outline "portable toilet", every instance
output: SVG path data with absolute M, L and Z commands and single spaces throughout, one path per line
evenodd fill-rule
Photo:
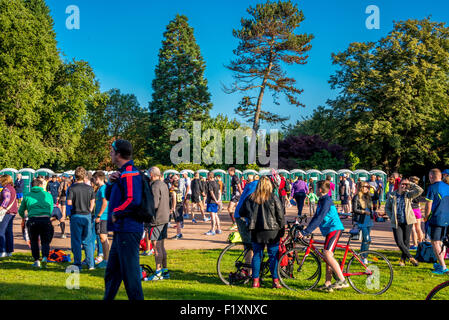
M 305 182 L 309 183 L 309 180 L 312 179 L 314 183 L 314 187 L 313 189 L 315 193 L 316 189 L 316 183 L 321 179 L 321 175 L 322 175 L 321 171 L 320 171 L 313 169 L 309 169 L 311 170 L 306 171 L 306 177 L 307 181 Z
M 306 172 L 302 170 L 298 169 L 295 169 L 290 171 L 290 177 L 294 182 L 297 178 L 302 177 L 304 181 L 305 179 L 306 181 L 307 176 Z
M 203 177 L 207 179 L 207 175 L 209 171 L 209 170 L 204 169 L 200 169 L 196 171 L 199 173 L 200 178 Z
M 179 172 L 178 171 L 173 169 L 171 169 L 164 171 L 163 176 L 164 180 L 165 179 L 171 174 L 179 174 Z
M 271 170 L 269 169 L 261 169 L 258 174 L 260 176 L 270 175 L 271 174 Z
M 52 170 L 46 168 L 43 168 L 36 170 L 34 174 L 34 177 L 37 178 L 38 176 L 51 177 L 55 174 Z
M 19 173 L 19 171 L 15 169 L 11 168 L 7 168 L 0 170 L 0 175 L 4 175 L 4 174 L 8 175 L 12 177 L 13 182 L 15 182 L 17 174 Z
M 194 171 L 189 169 L 183 169 L 185 170 L 181 170 L 179 174 L 180 174 L 181 178 L 182 176 L 185 172 L 186 172 L 189 178 L 192 179 L 194 175 Z
M 335 186 L 335 188 L 333 192 L 332 193 L 332 198 L 333 200 L 337 200 L 338 198 L 337 190 L 337 186 L 339 182 L 339 177 L 338 173 L 334 170 L 329 169 L 321 172 L 321 180 L 326 180 L 327 176 L 330 176 L 331 180 L 330 180 Z
M 278 174 L 284 177 L 286 180 L 290 178 L 290 172 L 284 169 L 281 169 L 277 170 Z
M 388 176 L 384 171 L 380 170 L 373 170 L 369 172 L 371 174 L 369 175 L 374 175 L 379 176 L 382 178 L 383 186 L 383 191 L 381 197 L 381 201 L 385 201 L 386 200 L 385 191 L 386 185 L 388 178 Z
M 248 179 L 248 175 L 252 175 L 251 174 L 255 176 L 259 174 L 256 170 L 250 169 L 246 169 L 248 170 L 244 170 L 243 173 L 243 177 L 246 181 Z
M 231 197 L 231 189 L 230 184 L 231 180 L 229 174 L 225 171 L 221 169 L 215 169 L 211 172 L 214 173 L 214 176 L 220 176 L 223 184 L 223 188 L 222 201 L 229 201 Z
M 354 171 L 354 179 L 356 183 L 357 183 L 359 179 L 363 182 L 369 182 L 371 174 L 367 171 L 362 169 L 359 169 Z
M 24 195 L 30 192 L 31 188 L 31 183 L 34 178 L 35 172 L 35 170 L 33 169 L 28 168 L 24 168 L 18 171 L 21 173 L 22 177 L 23 180 L 24 178 Z

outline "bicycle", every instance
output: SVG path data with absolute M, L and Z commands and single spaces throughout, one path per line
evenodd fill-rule
M 220 254 L 217 261 L 217 272 L 220 279 L 225 285 L 243 285 L 248 283 L 251 279 L 249 270 L 252 268 L 250 259 L 251 251 L 251 244 L 239 242 L 229 244 Z M 287 251 L 293 249 L 296 243 L 304 245 L 304 243 L 299 241 L 295 236 L 298 229 L 303 223 L 307 223 L 307 216 L 304 215 L 299 217 L 297 222 L 287 222 L 288 231 L 286 237 L 280 241 L 283 246 L 284 244 Z M 264 252 L 260 270 L 260 275 L 261 281 L 270 274 L 268 260 Z M 288 270 L 289 266 L 282 266 L 283 272 Z
M 334 253 L 344 275 L 353 289 L 358 292 L 364 294 L 380 295 L 389 289 L 393 280 L 393 269 L 389 260 L 383 255 L 375 251 L 365 251 L 358 253 L 351 249 L 350 244 L 351 240 L 355 240 L 358 233 L 348 232 L 343 232 L 342 234 L 350 235 L 346 245 L 337 244 L 337 248 L 344 249 L 343 257 L 337 257 L 338 251 Z M 317 286 L 322 276 L 320 259 L 325 262 L 322 252 L 315 247 L 315 243 L 324 245 L 324 242 L 314 241 L 314 234 L 311 234 L 309 242 L 306 247 L 300 248 L 294 248 L 288 251 L 281 256 L 280 261 L 284 258 L 289 259 L 290 268 L 288 273 L 278 270 L 279 279 L 281 284 L 289 290 L 302 291 L 312 290 Z M 352 255 L 344 271 L 348 253 Z
M 426 298 L 426 300 L 449 300 L 449 290 L 445 288 L 449 287 L 449 281 L 444 281 L 446 282 L 441 283 L 434 288 L 430 291 Z

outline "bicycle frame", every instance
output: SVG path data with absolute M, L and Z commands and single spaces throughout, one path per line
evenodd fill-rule
M 354 251 L 349 246 L 351 240 L 350 237 L 346 245 L 341 245 L 337 243 L 336 248 L 346 249 L 340 266 L 343 276 L 347 277 L 351 276 L 368 275 L 372 275 L 373 272 L 370 270 L 368 268 Z M 348 253 L 351 253 L 356 259 L 366 270 L 365 272 L 345 273 L 344 270 L 344 266 L 345 266 Z M 327 263 L 325 258 L 321 251 L 316 248 L 314 244 L 319 244 L 324 246 L 324 242 L 314 240 L 312 235 L 301 264 L 302 265 L 307 257 L 312 250 L 316 254 L 317 254 L 320 259 Z

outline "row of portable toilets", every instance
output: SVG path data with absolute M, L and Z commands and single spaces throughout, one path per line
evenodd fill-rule
M 307 171 L 296 169 L 290 171 L 279 169 L 278 173 L 288 179 L 294 180 L 300 177 L 307 181 L 312 178 L 314 181 L 323 180 L 330 175 L 332 180 L 336 185 L 336 189 L 333 195 L 333 200 L 338 200 L 338 189 L 339 175 L 346 174 L 353 178 L 356 183 L 359 178 L 363 181 L 369 181 L 371 175 L 381 176 L 385 187 L 387 180 L 387 174 L 380 170 L 371 170 L 373 171 L 359 170 L 353 171 L 345 169 L 337 171 L 331 170 L 317 171 L 319 170 L 309 170 Z M 25 194 L 30 191 L 31 183 L 32 179 L 39 176 L 51 176 L 56 175 L 69 177 L 73 176 L 74 171 L 69 171 L 62 173 L 56 173 L 49 169 L 44 168 L 36 170 L 26 168 L 19 170 L 9 168 L 0 170 L 0 174 L 9 174 L 15 180 L 18 173 L 20 173 L 25 181 Z M 226 171 L 220 169 L 216 169 L 211 171 L 216 175 L 220 175 L 224 185 L 223 200 L 228 201 L 231 197 L 231 190 L 230 185 L 231 179 L 229 175 Z M 236 175 L 240 178 L 247 179 L 248 175 L 266 175 L 270 174 L 270 170 L 248 170 L 242 171 L 236 170 Z M 192 178 L 195 172 L 191 170 L 184 170 L 179 172 L 175 170 L 168 170 L 163 173 L 165 179 L 169 174 L 182 174 L 185 172 Z M 209 171 L 204 169 L 198 170 L 200 176 L 206 177 Z M 381 201 L 385 201 L 385 196 L 383 193 Z M 104 172 L 107 175 L 113 172 Z

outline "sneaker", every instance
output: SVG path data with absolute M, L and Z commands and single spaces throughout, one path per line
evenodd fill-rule
M 6 257 L 11 257 L 13 253 L 11 251 L 10 253 L 6 253 Z
M 218 229 L 217 231 L 216 229 L 216 234 L 222 234 L 222 230 Z
M 207 217 L 206 217 L 202 220 L 205 222 L 208 222 L 212 219 Z
M 196 218 L 195 220 L 193 217 L 192 222 L 192 223 L 197 224 Z
M 414 266 L 418 266 L 419 264 L 417 260 L 413 258 L 410 258 L 409 260 L 412 265 Z
M 35 261 L 32 265 L 32 267 L 37 268 L 41 268 L 41 266 L 40 261 Z
M 66 239 L 68 237 L 64 234 L 62 234 L 61 237 L 62 239 Z
M 237 230 L 237 226 L 238 225 L 234 224 L 230 227 L 230 229 L 228 230 L 233 231 Z
M 441 265 L 438 263 L 434 263 L 433 266 L 434 270 L 437 270 L 441 269 Z
M 95 267 L 89 267 L 88 271 L 89 270 L 90 271 L 95 270 Z
M 152 275 L 146 278 L 145 277 L 145 281 L 154 281 L 163 280 L 162 271 L 163 270 L 158 270 L 160 271 L 157 271 Z
M 432 273 L 440 275 L 447 274 L 449 273 L 449 269 L 447 268 L 446 268 L 443 270 L 441 266 L 439 269 L 432 271 Z
M 317 290 L 322 291 L 329 292 L 329 293 L 333 292 L 333 290 L 331 286 L 332 285 L 326 286 L 327 285 L 323 285 L 319 287 L 317 287 Z
M 165 279 L 170 279 L 170 274 L 168 270 L 169 269 L 162 269 L 162 278 Z
M 410 247 L 410 250 L 417 250 L 417 246 L 414 246 L 414 245 Z
M 152 249 L 150 250 L 145 251 L 140 255 L 145 256 L 150 256 L 154 254 L 154 249 Z
M 172 226 L 173 225 L 169 222 L 167 226 L 167 228 L 171 228 Z
M 44 257 L 41 262 L 42 268 L 46 268 L 47 266 L 47 261 L 48 263 L 47 258 L 48 257 Z
M 367 258 L 362 258 L 361 261 L 362 261 L 364 265 L 368 265 L 369 263 Z
M 107 266 L 107 262 L 108 261 L 104 260 L 102 261 L 96 265 L 96 268 L 103 269 L 105 269 Z
M 214 236 L 216 233 L 213 231 L 211 230 L 206 233 L 204 234 L 210 236 Z
M 174 240 L 180 239 L 184 236 L 182 234 L 178 234 L 173 237 Z
M 334 289 L 338 290 L 342 289 L 347 288 L 350 286 L 348 282 L 346 280 L 342 281 L 338 280 L 340 281 L 338 281 L 331 285 L 331 288 Z
M 95 264 L 97 264 L 101 263 L 104 259 L 105 258 L 101 255 L 99 255 L 95 260 Z
M 7 256 L 6 252 L 2 252 L 1 254 L 0 252 L 0 258 L 2 258 L 7 257 Z
M 184 219 L 188 219 L 189 217 L 189 215 L 188 214 L 184 214 L 183 217 Z
M 405 265 L 405 261 L 401 259 L 400 259 L 398 263 L 400 265 L 398 266 L 404 267 Z

